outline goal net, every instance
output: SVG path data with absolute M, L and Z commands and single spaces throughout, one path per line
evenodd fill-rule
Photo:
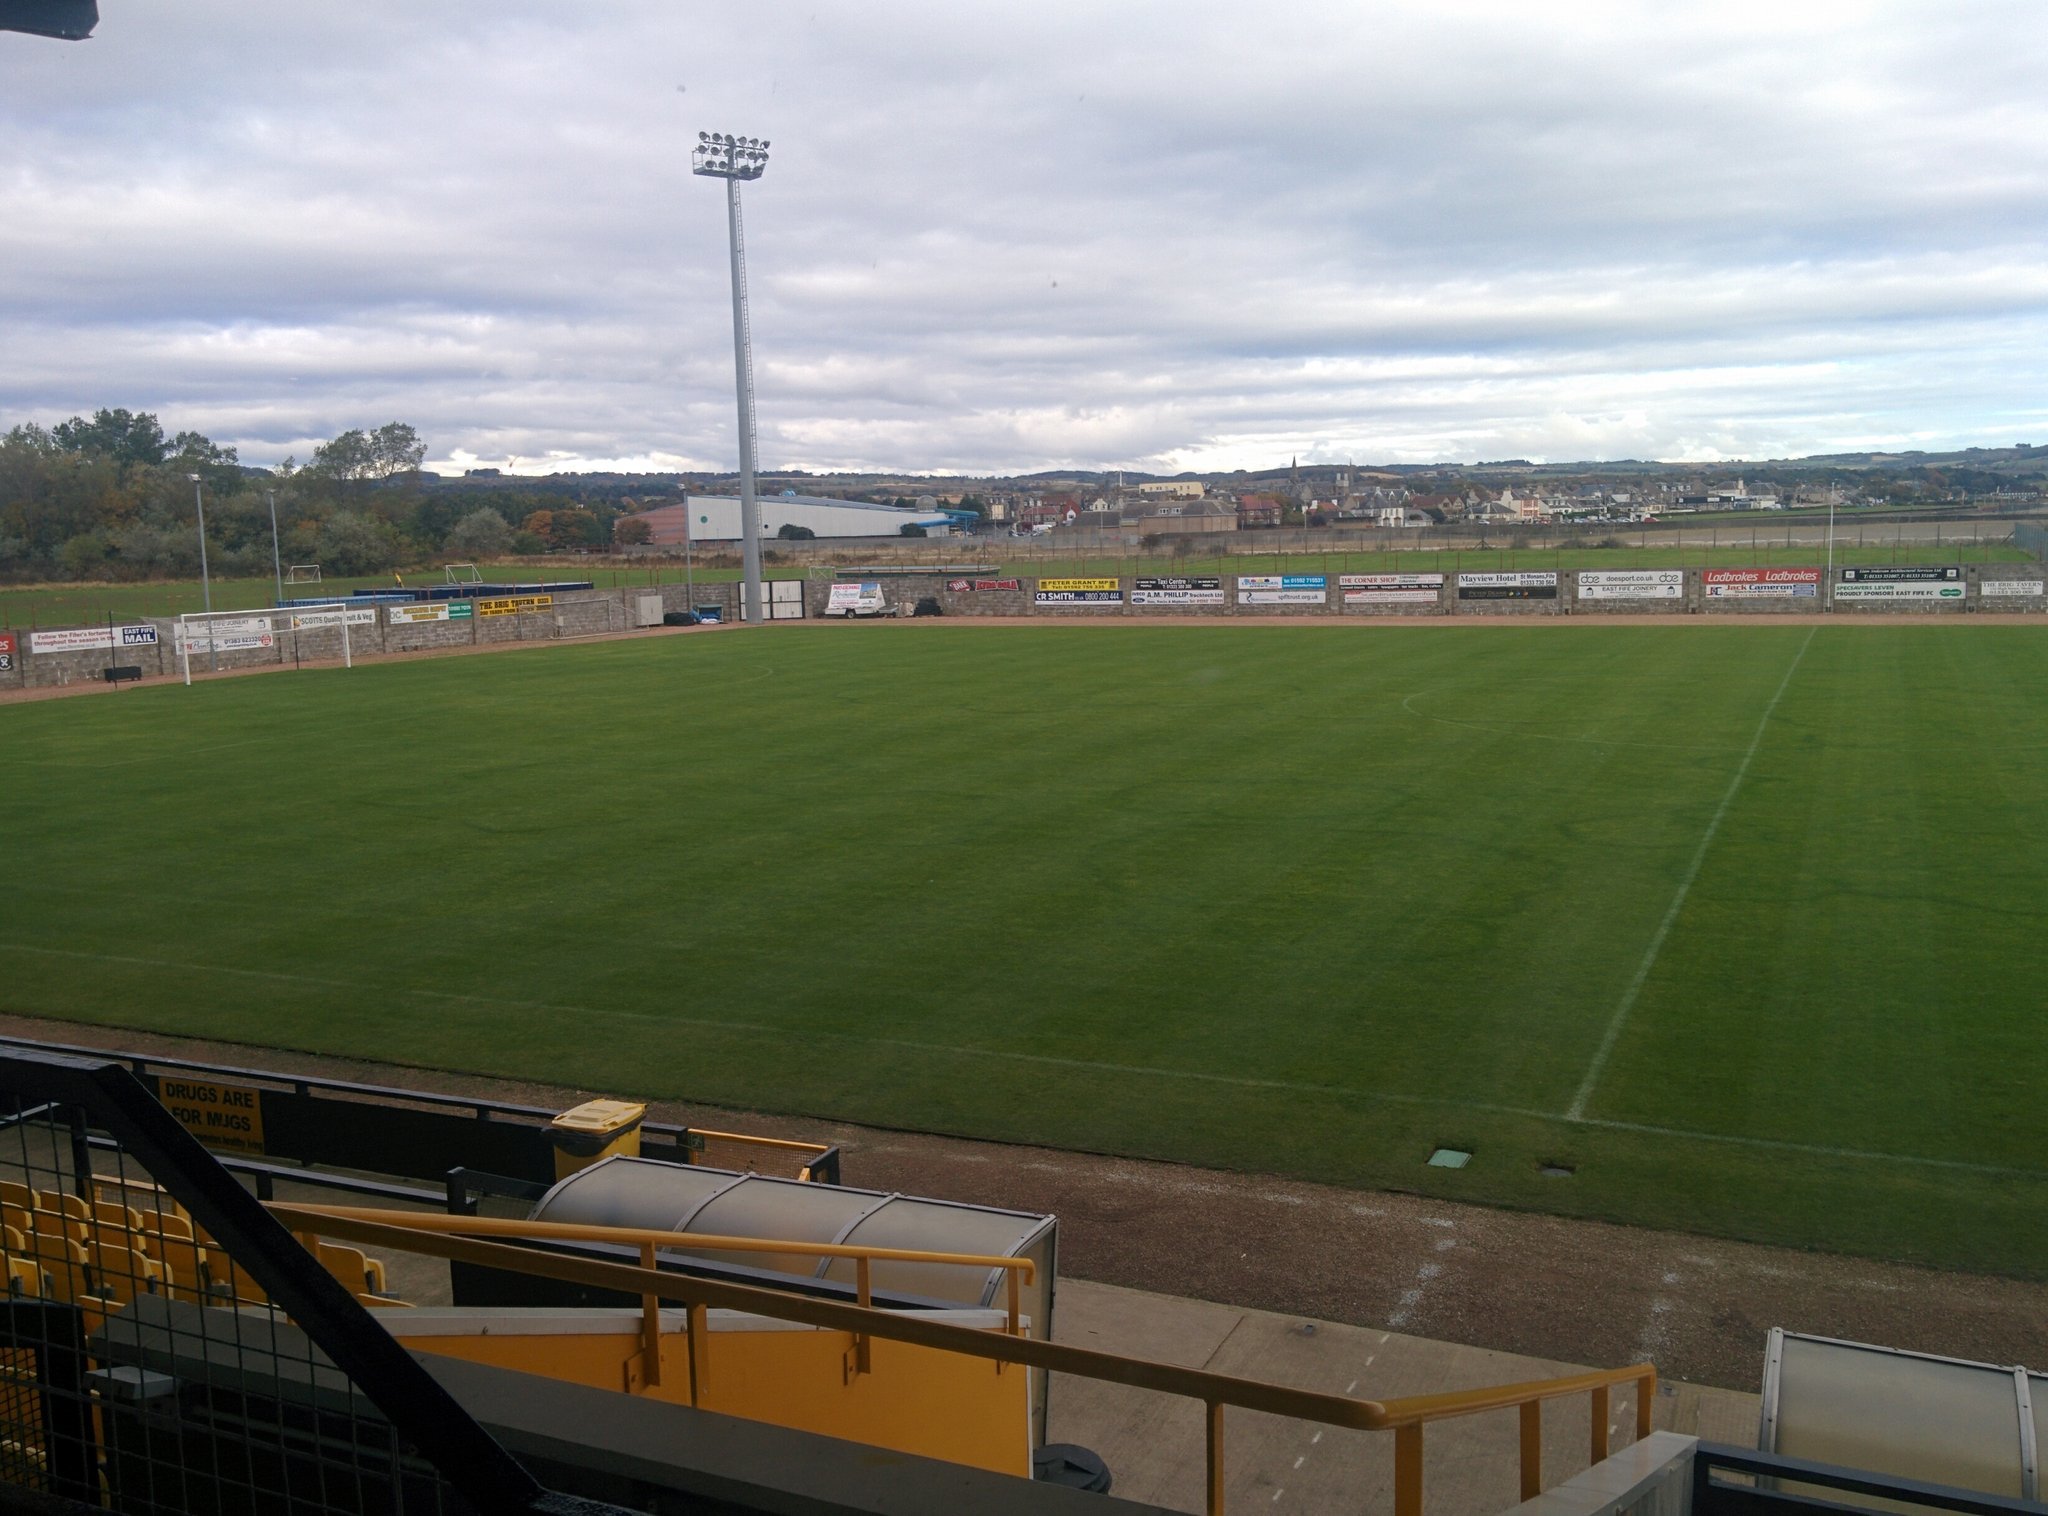
M 290 565 L 285 576 L 285 582 L 294 584 L 311 583 L 316 584 L 321 582 L 321 573 L 320 564 Z
M 375 607 L 346 601 L 327 601 L 261 611 L 190 612 L 179 616 L 175 631 L 175 641 L 184 683 L 190 686 L 193 654 L 205 655 L 212 670 L 219 671 L 221 654 L 278 648 L 287 636 L 291 638 L 295 657 L 300 633 L 338 630 L 343 664 L 352 668 L 352 628 L 375 624 Z
M 446 583 L 451 585 L 462 584 L 477 584 L 482 582 L 482 577 L 478 566 L 472 562 L 446 564 L 444 571 Z

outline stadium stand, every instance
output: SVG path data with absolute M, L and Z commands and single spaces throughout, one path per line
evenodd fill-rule
M 1076 1346 L 1052 1335 L 1057 1250 L 1054 1218 L 847 1188 L 829 1147 L 718 1133 L 719 1154 L 752 1153 L 771 1173 L 708 1168 L 703 1134 L 644 1122 L 636 1106 L 554 1113 L 405 1091 L 50 1048 L 14 1040 L 0 1048 L 0 1223 L 8 1296 L 0 1306 L 0 1510 L 167 1512 L 1138 1512 L 1162 1509 L 1074 1486 L 1113 1476 L 1082 1450 L 1047 1447 L 1045 1401 L 1053 1373 L 1178 1396 L 1200 1411 L 1204 1508 L 1226 1509 L 1225 1424 L 1255 1414 L 1391 1436 L 1394 1515 L 1509 1508 L 1533 1516 L 1744 1516 L 1846 1509 L 2040 1513 L 2032 1374 L 1775 1333 L 1759 1448 L 1720 1446 L 1652 1428 L 1658 1376 L 1648 1364 L 1403 1399 L 1358 1399 Z M 1426 1433 L 1441 1422 L 1496 1415 L 1520 1479 L 1481 1507 L 1426 1501 Z M 1586 1407 L 1585 1469 L 1546 1479 L 1545 1407 Z M 213 1129 L 230 1153 L 200 1143 L 209 1101 L 248 1118 Z M 354 1162 L 374 1150 L 394 1163 L 369 1172 Z

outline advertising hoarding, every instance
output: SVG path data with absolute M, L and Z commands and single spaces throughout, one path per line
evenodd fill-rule
M 1461 600 L 1501 600 L 1518 599 L 1553 600 L 1558 597 L 1558 574 L 1554 571 L 1461 572 L 1457 576 L 1457 597 Z
M 2004 598 L 2041 597 L 2048 593 L 2048 581 L 2038 580 L 1982 580 L 1979 585 L 1980 596 L 1984 598 Z
M 1708 569 L 1702 571 L 1702 584 L 1705 595 L 1710 598 L 1818 598 L 1822 574 L 1819 568 L 1765 568 L 1761 569 Z
M 1038 579 L 1034 594 L 1034 604 L 1040 606 L 1122 606 L 1123 597 L 1120 579 L 1112 577 L 1067 577 Z
M 153 625 L 142 624 L 111 627 L 82 628 L 30 633 L 29 652 L 36 654 L 91 650 L 105 650 L 117 647 L 152 646 L 158 644 L 158 633 Z
M 1238 603 L 1243 604 L 1276 604 L 1323 605 L 1327 603 L 1327 577 L 1322 575 L 1241 576 L 1236 581 Z
M 1179 577 L 1178 576 L 1135 578 L 1130 599 L 1132 605 L 1173 606 L 1223 606 L 1227 601 L 1220 576 Z
M 1646 570 L 1606 571 L 1579 571 L 1576 580 L 1576 596 L 1582 600 L 1677 600 L 1683 598 L 1684 570 Z
M 1014 578 L 979 579 L 954 578 L 947 581 L 946 589 L 951 592 L 1015 591 L 1022 589 L 1022 580 Z
M 1386 573 L 1382 574 L 1349 574 L 1340 576 L 1339 585 L 1343 602 L 1349 604 L 1438 604 L 1446 575 L 1439 573 Z

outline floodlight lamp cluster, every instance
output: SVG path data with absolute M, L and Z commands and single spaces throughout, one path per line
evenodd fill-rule
M 699 131 L 699 144 L 693 152 L 693 173 L 720 178 L 750 180 L 759 178 L 765 170 L 770 143 L 765 140 Z

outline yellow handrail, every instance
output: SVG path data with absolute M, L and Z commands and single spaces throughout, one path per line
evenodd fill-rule
M 1655 1365 L 1643 1364 L 1525 1383 L 1378 1402 L 1294 1388 L 1031 1338 L 1017 1332 L 1016 1292 L 1024 1261 L 877 1249 L 868 1253 L 1008 1268 L 1012 1294 L 1010 1332 L 995 1333 L 868 1306 L 865 1287 L 858 1305 L 655 1270 L 651 1265 L 656 1246 L 703 1242 L 686 1234 L 360 1208 L 272 1203 L 269 1208 L 287 1228 L 641 1296 L 648 1327 L 643 1359 L 650 1377 L 659 1374 L 660 1344 L 654 1304 L 662 1298 L 686 1302 L 692 1391 L 704 1382 L 700 1343 L 704 1310 L 731 1309 L 849 1333 L 866 1372 L 865 1340 L 875 1336 L 993 1361 L 1063 1373 L 1196 1399 L 1205 1405 L 1207 1511 L 1213 1516 L 1224 1513 L 1223 1421 L 1227 1405 L 1341 1428 L 1395 1432 L 1395 1516 L 1421 1516 L 1425 1425 L 1491 1410 L 1516 1409 L 1520 1412 L 1522 1499 L 1541 1494 L 1541 1403 L 1578 1392 L 1593 1396 L 1591 1451 L 1596 1462 L 1606 1456 L 1610 1390 L 1616 1384 L 1635 1383 L 1637 1437 L 1649 1434 L 1657 1380 Z M 587 1235 L 582 1240 L 636 1241 L 642 1263 L 635 1265 L 517 1247 L 484 1238 L 503 1235 L 540 1240 L 552 1227 Z M 784 1242 L 780 1250 L 817 1255 L 831 1245 Z M 720 1239 L 729 1246 L 759 1249 L 759 1239 Z
M 749 1134 L 741 1134 L 693 1127 L 685 1129 L 691 1137 L 782 1149 L 808 1152 L 815 1156 L 829 1152 L 831 1145 L 787 1139 L 779 1139 Z

